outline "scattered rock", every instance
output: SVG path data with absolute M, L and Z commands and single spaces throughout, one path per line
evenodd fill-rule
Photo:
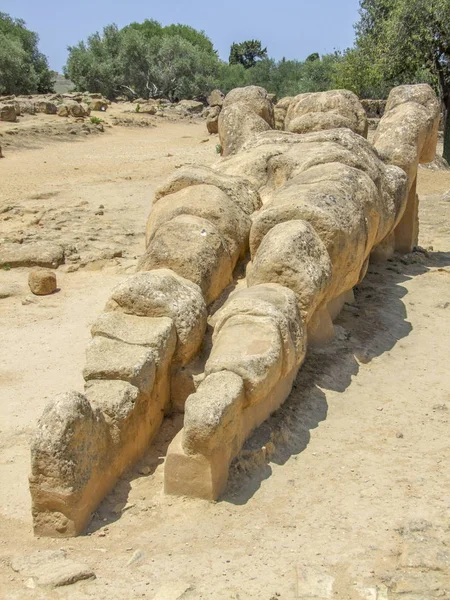
M 53 293 L 57 288 L 57 282 L 55 273 L 47 269 L 37 270 L 31 271 L 29 275 L 28 282 L 31 292 L 36 295 L 48 295 Z
M 221 90 L 218 89 L 214 89 L 208 97 L 207 100 L 209 106 L 212 107 L 222 107 L 225 96 Z
M 62 104 L 58 106 L 57 111 L 57 115 L 63 117 L 68 117 L 69 115 L 69 110 L 67 105 L 63 104 Z
M 219 106 L 215 106 L 210 109 L 208 116 L 206 120 L 207 129 L 210 134 L 218 134 L 218 124 L 220 112 L 221 110 Z
M 0 107 L 0 121 L 15 122 L 17 121 L 17 116 L 16 112 L 15 107 L 14 105 L 5 105 Z
M 190 100 L 181 100 L 178 104 L 176 108 L 178 110 L 187 112 L 189 114 L 197 114 L 202 112 L 204 107 L 203 103 L 198 101 Z
M 54 588 L 73 584 L 78 581 L 95 578 L 95 573 L 87 565 L 76 562 L 66 558 L 66 553 L 61 550 L 55 551 L 45 550 L 23 557 L 19 557 L 13 560 L 11 566 L 14 571 L 19 573 L 24 577 L 33 578 L 39 586 L 45 586 Z M 32 583 L 28 579 L 26 587 L 32 587 Z
M 52 115 L 56 115 L 57 113 L 57 108 L 56 104 L 46 101 L 39 101 L 35 103 L 35 108 L 36 112 L 38 112 Z
M 64 249 L 59 245 L 41 242 L 26 244 L 4 244 L 0 250 L 0 267 L 27 267 L 38 266 L 48 268 L 56 268 L 64 262 Z
M 143 105 L 140 105 L 140 110 L 137 112 L 144 114 L 155 115 L 158 109 L 157 105 L 155 104 L 147 103 Z
M 88 107 L 89 106 L 90 110 L 95 111 L 103 111 L 103 112 L 107 110 L 108 105 L 107 101 L 103 98 L 98 98 L 90 100 Z

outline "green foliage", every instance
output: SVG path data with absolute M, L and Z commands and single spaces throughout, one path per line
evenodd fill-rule
M 162 27 L 155 21 L 148 20 L 141 24 L 134 23 L 120 30 L 114 25 L 105 27 L 102 35 L 96 33 L 88 38 L 87 43 L 81 42 L 76 47 L 70 47 L 65 73 L 75 84 L 78 89 L 99 92 L 110 98 L 124 93 L 132 97 L 167 97 L 173 100 L 192 97 L 209 92 L 215 85 L 220 63 L 210 41 L 205 34 L 187 26 L 177 25 Z
M 93 124 L 97 124 L 97 125 L 102 123 L 103 122 L 100 118 L 95 116 L 91 116 L 90 118 L 90 122 Z
M 229 63 L 231 65 L 235 65 L 239 64 L 243 65 L 246 69 L 254 67 L 257 63 L 258 60 L 267 59 L 267 48 L 262 48 L 261 40 L 249 40 L 241 43 L 233 43 L 230 50 Z
M 336 67 L 339 57 L 336 53 L 312 60 L 301 61 L 281 59 L 278 63 L 272 59 L 266 59 L 260 62 L 252 69 L 248 71 L 249 77 L 249 83 L 265 87 L 269 92 L 274 93 L 280 98 L 287 96 L 294 96 L 301 93 L 325 91 L 333 87 Z
M 450 120 L 447 116 L 450 112 L 450 0 L 360 0 L 360 19 L 356 26 L 356 47 L 344 54 L 338 73 L 337 79 L 346 87 L 352 89 L 363 96 L 372 96 L 385 97 L 391 87 L 399 84 L 424 82 L 432 84 L 439 91 L 446 114 L 448 139 L 444 146 L 444 156 L 450 159 Z
M 37 34 L 27 29 L 23 20 L 12 18 L 8 15 L 0 12 L 0 94 L 19 94 L 42 93 L 53 91 L 54 75 L 49 69 L 47 59 L 38 49 L 38 38 Z
M 140 104 L 137 104 L 135 110 L 136 113 L 139 113 L 140 111 Z
M 212 42 L 206 35 L 204 31 L 198 31 L 189 26 L 180 24 L 174 24 L 164 27 L 155 20 L 146 20 L 142 23 L 133 23 L 123 29 L 123 31 L 132 29 L 143 34 L 147 41 L 157 38 L 178 36 L 184 39 L 200 50 L 214 55 L 216 54 Z

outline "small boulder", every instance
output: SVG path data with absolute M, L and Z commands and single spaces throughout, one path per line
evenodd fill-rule
M 52 271 L 47 269 L 32 270 L 29 275 L 28 282 L 31 292 L 36 295 L 47 295 L 52 294 L 56 290 L 57 286 L 56 274 Z
M 135 111 L 137 112 L 145 114 L 155 115 L 158 109 L 156 103 L 150 103 L 146 102 L 146 103 L 142 105 L 138 105 L 140 106 L 139 111 Z
M 67 105 L 65 104 L 61 104 L 60 106 L 59 104 L 57 111 L 57 115 L 61 117 L 68 117 L 69 115 L 69 109 Z
M 104 98 L 97 98 L 95 99 L 91 99 L 88 104 L 90 110 L 95 111 L 103 111 L 103 112 L 107 110 L 108 103 L 107 102 Z
M 218 121 L 219 123 L 219 117 L 221 110 L 219 106 L 214 106 L 209 109 L 209 113 L 207 117 L 206 122 L 207 129 L 210 134 L 217 134 L 219 130 Z
M 177 109 L 181 112 L 186 112 L 189 114 L 194 114 L 203 112 L 204 107 L 203 103 L 198 101 L 190 100 L 182 100 L 177 104 Z
M 77 102 L 70 102 L 68 105 L 68 109 L 71 116 L 76 117 L 84 117 L 89 115 L 90 111 L 90 110 L 87 106 Z
M 16 110 L 15 105 L 11 104 L 12 105 L 5 105 L 0 107 L 0 120 L 3 121 L 12 122 L 16 122 L 17 120 L 17 114 Z
M 57 108 L 56 104 L 46 101 L 39 101 L 35 103 L 35 108 L 36 112 L 40 112 L 41 113 L 54 115 L 57 114 Z
M 209 106 L 212 107 L 222 107 L 225 96 L 221 90 L 218 89 L 214 89 L 208 97 L 207 100 Z

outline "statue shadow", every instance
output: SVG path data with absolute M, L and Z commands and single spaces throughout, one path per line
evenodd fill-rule
M 398 255 L 384 263 L 370 265 L 365 279 L 355 290 L 355 302 L 351 305 L 346 305 L 335 322 L 335 339 L 323 348 L 310 348 L 296 379 L 290 396 L 279 410 L 255 430 L 231 465 L 228 486 L 219 501 L 240 505 L 245 504 L 259 489 L 263 481 L 272 475 L 271 463 L 282 465 L 293 456 L 298 455 L 306 449 L 310 441 L 311 431 L 328 417 L 327 391 L 344 392 L 358 373 L 360 366 L 389 351 L 412 331 L 403 299 L 408 290 L 401 284 L 426 273 L 432 268 L 444 268 L 450 264 L 450 252 L 429 253 L 421 251 L 404 256 Z
M 140 460 L 135 464 L 127 469 L 118 480 L 113 488 L 105 497 L 94 513 L 86 530 L 87 535 L 98 531 L 119 520 L 127 511 L 135 508 L 129 500 L 133 482 L 143 478 L 148 482 L 149 495 L 153 495 L 152 488 L 157 488 L 157 494 L 161 491 L 159 481 L 155 481 L 155 472 L 164 462 L 168 447 L 175 436 L 183 426 L 183 414 L 176 413 L 165 418 L 157 434 Z
M 281 408 L 255 430 L 231 465 L 228 486 L 219 501 L 239 505 L 245 504 L 258 491 L 263 481 L 272 475 L 271 462 L 282 466 L 293 456 L 298 455 L 306 449 L 310 440 L 310 432 L 326 419 L 328 411 L 327 391 L 344 392 L 358 373 L 361 363 L 366 363 L 392 349 L 398 341 L 408 336 L 412 330 L 402 298 L 408 293 L 401 284 L 426 273 L 432 268 L 444 268 L 450 265 L 450 253 L 414 253 L 405 257 L 397 257 L 385 263 L 370 265 L 366 278 L 355 290 L 355 304 L 345 306 L 335 323 L 336 338 L 324 348 L 310 348 L 293 386 L 292 392 Z M 95 512 L 86 533 L 93 533 L 120 519 L 125 512 L 133 508 L 129 501 L 132 482 L 143 477 L 148 478 L 150 495 L 153 488 L 160 490 L 160 480 L 153 481 L 157 469 L 164 461 L 168 446 L 183 425 L 183 415 L 177 414 L 165 418 L 161 428 L 141 460 L 122 475 L 111 492 L 107 495 Z

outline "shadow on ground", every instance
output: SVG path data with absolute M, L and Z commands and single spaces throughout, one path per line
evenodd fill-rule
M 450 253 L 433 253 L 415 252 L 405 256 L 397 256 L 386 263 L 370 265 L 366 278 L 355 290 L 355 304 L 345 306 L 335 323 L 336 338 L 324 348 L 309 349 L 306 359 L 299 372 L 290 395 L 284 405 L 259 427 L 247 441 L 238 457 L 233 461 L 227 488 L 220 500 L 238 505 L 246 503 L 272 473 L 270 463 L 282 465 L 292 456 L 300 454 L 309 444 L 311 431 L 327 418 L 328 408 L 326 390 L 344 392 L 358 373 L 360 363 L 364 364 L 392 349 L 398 341 L 408 336 L 412 330 L 402 298 L 408 293 L 402 284 L 410 279 L 427 273 L 431 268 L 446 269 L 450 264 Z M 165 419 L 159 432 L 141 461 L 121 477 L 114 489 L 96 511 L 87 532 L 93 532 L 119 519 L 126 510 L 132 482 L 141 477 L 151 477 L 158 466 L 162 464 L 170 443 L 183 424 L 182 414 Z
M 344 392 L 358 373 L 360 363 L 365 364 L 393 348 L 398 341 L 408 336 L 412 330 L 412 324 L 408 321 L 406 308 L 402 300 L 408 292 L 402 283 L 426 273 L 432 268 L 444 268 L 450 264 L 450 253 L 417 251 L 405 256 L 397 256 L 385 263 L 370 265 L 366 278 L 355 290 L 355 303 L 344 308 L 335 323 L 336 338 L 323 349 L 310 349 L 294 384 L 292 392 L 283 406 L 258 428 L 247 441 L 238 457 L 232 463 L 227 489 L 220 500 L 234 504 L 245 504 L 272 473 L 270 463 L 282 465 L 292 456 L 300 454 L 309 444 L 311 431 L 327 418 L 328 407 L 326 391 Z

